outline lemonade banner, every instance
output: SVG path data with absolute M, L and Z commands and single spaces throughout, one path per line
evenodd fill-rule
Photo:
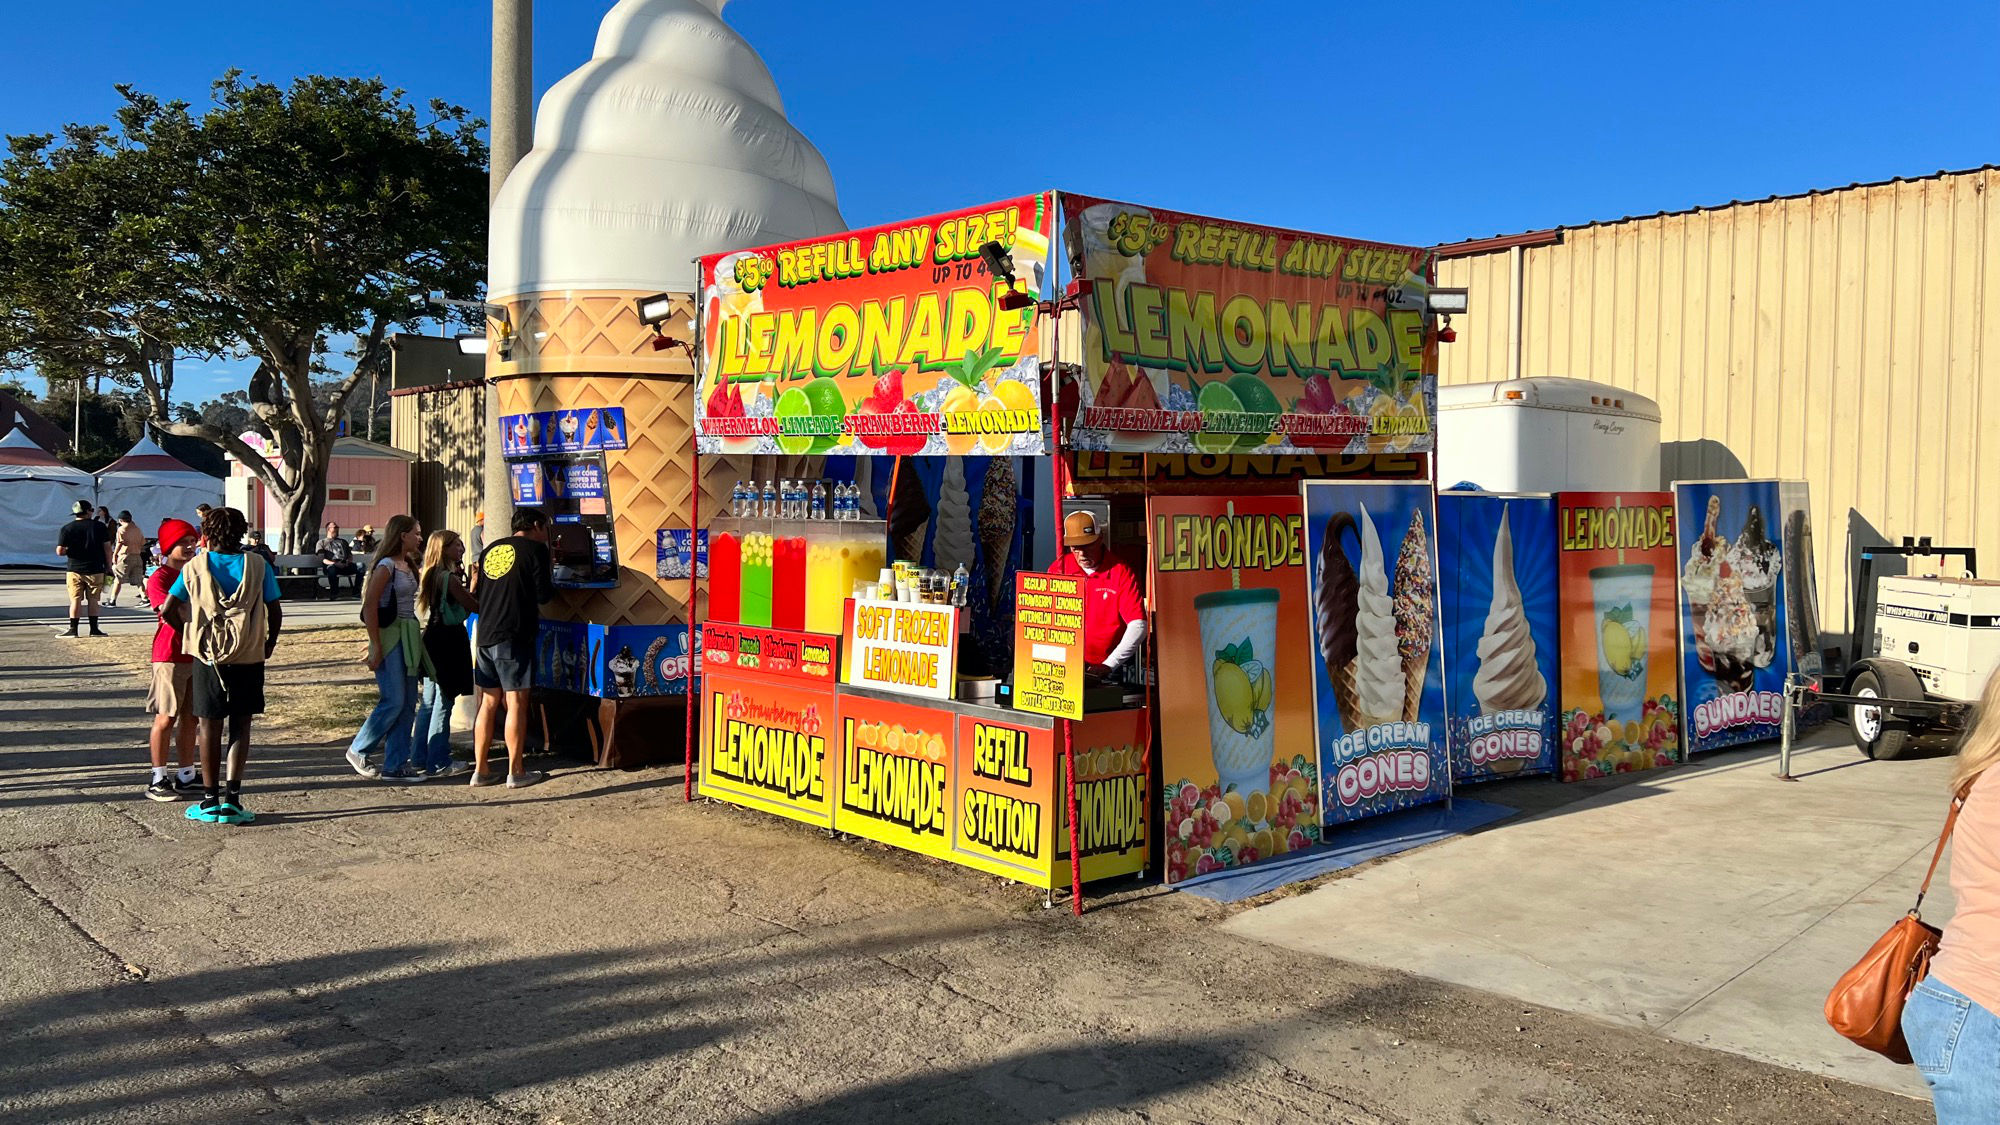
M 1016 611 L 1014 641 L 1013 700 L 1017 709 L 1064 719 L 1082 718 L 1084 609 L 1082 577 L 1020 571 L 1016 576 Z
M 1078 492 L 1096 495 L 1122 493 L 1218 495 L 1224 493 L 1265 494 L 1287 489 L 1305 479 L 1426 479 L 1429 461 L 1424 454 L 1301 454 L 1274 456 L 1259 454 L 1187 454 L 1065 450 L 1070 476 Z
M 702 795 L 827 828 L 834 827 L 835 757 L 830 751 L 838 735 L 836 696 L 831 691 L 791 684 L 765 676 L 706 666 L 699 682 L 701 699 L 699 789 Z M 704 649 L 715 645 L 717 639 L 711 635 Z
M 836 654 L 839 638 L 835 636 L 718 622 L 706 622 L 702 626 L 704 668 L 723 672 L 740 671 L 809 684 L 833 685 L 837 677 Z
M 1560 728 L 1562 780 L 1571 781 L 1673 765 L 1681 761 L 1676 574 L 1678 549 L 1672 492 L 1629 492 L 1625 493 L 1559 493 L 1557 500 L 1557 541 L 1560 615 L 1565 627 L 1561 641 Z
M 701 259 L 702 311 L 695 424 L 702 453 L 883 455 L 1040 455 L 1044 450 L 1036 302 L 1044 296 L 1053 223 L 1053 193 L 1044 193 L 920 219 Z M 1013 281 L 992 275 L 980 251 L 992 241 L 1011 257 Z
M 1685 747 L 1691 753 L 1779 737 L 1786 678 L 1817 662 L 1818 628 L 1805 483 L 1773 480 L 1675 482 L 1677 526 L 1687 529 L 1679 549 L 1680 623 L 1683 682 L 1686 700 Z
M 839 695 L 839 790 L 833 825 L 834 829 L 938 858 L 953 858 L 953 772 L 957 717 L 950 711 L 849 693 Z
M 1328 826 L 1443 799 L 1449 795 L 1451 778 L 1446 749 L 1444 681 L 1439 630 L 1436 516 L 1430 484 L 1311 482 L 1304 485 L 1316 726 L 1324 822 Z
M 1201 453 L 1351 453 L 1429 451 L 1434 447 L 1437 344 L 1422 310 L 1389 308 L 1388 289 L 1427 293 L 1433 265 L 1427 251 L 1214 219 L 1064 193 L 1065 241 L 1078 279 L 1091 283 L 1082 303 L 1085 371 L 1073 444 L 1080 449 Z
M 1311 670 L 1300 646 L 1309 612 L 1303 506 L 1297 494 L 1284 496 L 1156 497 L 1148 502 L 1149 585 L 1155 609 L 1166 877 L 1170 883 L 1239 866 L 1315 844 L 1320 836 L 1318 761 L 1313 742 Z
M 1440 573 L 1453 578 L 1439 584 L 1448 708 L 1447 739 L 1454 781 L 1480 781 L 1553 773 L 1556 766 L 1556 697 L 1558 638 L 1555 508 L 1553 496 L 1447 492 L 1437 495 Z
M 1146 763 L 1150 724 L 1143 709 L 1095 712 L 1071 726 L 1071 741 L 1077 765 L 1078 843 L 1082 855 L 1081 874 L 1085 882 L 1144 870 L 1149 849 L 1150 803 L 1146 798 Z M 1050 885 L 1059 887 L 1071 884 L 1070 851 L 1065 778 L 1056 786 L 1054 797 L 1057 814 L 1056 858 Z

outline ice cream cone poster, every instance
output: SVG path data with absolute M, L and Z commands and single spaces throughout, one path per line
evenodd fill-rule
M 1555 503 L 1553 496 L 1445 492 L 1437 496 L 1440 572 L 1452 578 L 1439 584 L 1449 719 L 1447 737 L 1454 781 L 1478 781 L 1552 773 L 1557 765 L 1556 697 L 1558 637 Z
M 1065 241 L 1075 277 L 1089 284 L 1082 297 L 1084 375 L 1073 444 L 1077 449 L 1213 455 L 1420 452 L 1433 449 L 1437 348 L 1420 303 L 1432 271 L 1427 251 L 1229 221 L 1064 193 Z
M 1688 530 L 1679 549 L 1682 665 L 1688 713 L 1685 738 L 1690 753 L 1779 737 L 1784 683 L 1802 654 L 1817 654 L 1816 608 L 1800 608 L 1813 638 L 1793 640 L 1794 593 L 1803 589 L 1810 604 L 1812 583 L 1810 534 L 1801 484 L 1797 485 L 1798 508 L 1787 510 L 1782 482 L 1770 480 L 1675 483 L 1674 492 L 1679 526 Z
M 1437 540 L 1432 488 L 1428 483 L 1309 482 L 1303 485 L 1306 525 L 1317 748 L 1326 826 L 1441 799 L 1449 794 L 1450 774 L 1446 752 L 1445 689 L 1438 624 Z
M 1156 497 L 1148 502 L 1150 588 L 1154 603 L 1159 684 L 1166 876 L 1169 883 L 1246 864 L 1316 843 L 1320 835 L 1318 771 L 1312 738 L 1311 670 L 1300 646 L 1308 610 L 1303 502 L 1294 496 Z
M 1034 455 L 1044 451 L 1036 303 L 1044 298 L 1053 224 L 1053 192 L 918 219 L 700 259 L 702 302 L 695 423 L 702 452 L 747 454 Z
M 1678 544 L 1672 492 L 1562 493 L 1557 496 L 1557 548 L 1562 622 L 1560 728 L 1562 779 L 1571 781 L 1676 764 L 1680 759 L 1681 705 L 1677 693 L 1679 652 L 1675 578 Z

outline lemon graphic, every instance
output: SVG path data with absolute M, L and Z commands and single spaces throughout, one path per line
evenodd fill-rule
M 514 546 L 505 543 L 495 545 L 485 552 L 481 563 L 481 567 L 485 577 L 490 580 L 496 580 L 502 578 L 512 570 L 516 559 L 516 550 Z
M 1230 727 L 1240 733 L 1247 733 L 1252 725 L 1257 710 L 1254 705 L 1255 689 L 1249 677 L 1241 666 L 1225 661 L 1217 661 L 1212 668 L 1213 691 L 1214 701 L 1219 713 Z
M 1252 705 L 1255 711 L 1262 712 L 1270 709 L 1273 684 L 1270 670 L 1257 661 L 1253 661 L 1243 666 L 1244 673 L 1251 681 L 1253 690 Z
M 1634 639 L 1626 624 L 1608 619 L 1602 623 L 1601 644 L 1606 664 L 1615 675 L 1624 676 L 1629 672 L 1632 666 L 1635 652 Z

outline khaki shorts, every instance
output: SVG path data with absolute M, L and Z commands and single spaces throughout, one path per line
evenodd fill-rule
M 100 593 L 105 577 L 101 574 L 83 574 L 75 572 L 67 572 L 67 587 L 68 595 L 71 600 L 86 600 L 96 598 Z
M 181 716 L 190 714 L 193 702 L 192 685 L 194 662 L 152 663 L 152 679 L 147 698 L 147 713 Z

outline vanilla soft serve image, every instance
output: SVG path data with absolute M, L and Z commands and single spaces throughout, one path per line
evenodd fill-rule
M 1556 768 L 1555 702 L 1558 625 L 1554 501 L 1549 495 L 1445 492 L 1437 497 L 1440 574 L 1452 577 L 1440 583 L 1451 760 L 1454 780 L 1479 781 L 1550 773 Z

